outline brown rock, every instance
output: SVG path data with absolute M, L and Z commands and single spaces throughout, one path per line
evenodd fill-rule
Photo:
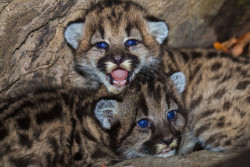
M 236 153 L 226 154 L 224 153 L 207 151 L 203 150 L 204 151 L 197 151 L 185 156 L 178 156 L 178 155 L 165 158 L 152 157 L 142 158 L 133 159 L 124 161 L 113 166 L 114 167 L 134 166 L 135 167 L 210 167 L 214 166 L 219 163 L 226 161 L 231 158 L 237 156 L 237 154 Z

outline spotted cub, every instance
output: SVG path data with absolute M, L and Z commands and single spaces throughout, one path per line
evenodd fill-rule
M 49 88 L 37 89 L 29 93 L 25 93 L 20 96 L 7 99 L 1 99 L 0 108 L 0 166 L 8 167 L 33 166 L 41 167 L 54 166 L 71 166 L 80 167 L 108 165 L 127 159 L 150 155 L 164 157 L 174 155 L 180 141 L 180 133 L 183 129 L 186 121 L 185 112 L 181 101 L 180 94 L 184 90 L 185 84 L 185 78 L 183 73 L 175 73 L 171 78 L 174 82 L 164 76 L 154 77 L 139 77 L 120 95 L 110 96 L 101 89 L 97 92 L 82 90 L 73 90 Z
M 166 51 L 163 60 L 166 66 L 166 72 L 171 73 L 175 71 L 182 71 L 186 76 L 187 86 L 185 91 L 183 94 L 185 106 L 188 111 L 188 115 L 187 128 L 183 134 L 183 138 L 179 153 L 184 154 L 191 152 L 199 145 L 205 149 L 215 151 L 233 151 L 245 149 L 250 147 L 250 126 L 249 122 L 250 118 L 250 61 L 249 57 L 243 56 L 237 58 L 227 54 L 214 51 L 215 50 L 196 50 L 178 50 Z
M 158 58 L 161 52 L 160 45 L 164 40 L 168 33 L 168 29 L 164 21 L 159 20 L 147 13 L 147 11 L 138 5 L 130 1 L 124 0 L 105 0 L 98 3 L 89 8 L 82 17 L 78 20 L 69 24 L 66 28 L 64 34 L 65 40 L 74 51 L 75 57 L 75 68 L 88 82 L 89 87 L 97 86 L 101 84 L 105 85 L 109 92 L 116 94 L 123 90 L 134 78 L 137 74 L 142 73 L 146 75 L 152 75 L 155 71 L 159 63 Z

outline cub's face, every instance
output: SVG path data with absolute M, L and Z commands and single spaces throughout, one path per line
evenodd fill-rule
M 104 84 L 110 93 L 118 93 L 130 83 L 138 73 L 149 75 L 153 73 L 159 61 L 157 58 L 160 53 L 160 45 L 168 35 L 168 29 L 165 22 L 158 20 L 147 14 L 145 10 L 139 6 L 131 2 L 123 1 L 114 1 L 108 0 L 100 2 L 89 9 L 83 18 L 85 22 L 76 22 L 69 24 L 64 33 L 66 41 L 75 51 L 75 61 L 76 69 L 87 78 L 98 82 Z
M 127 92 L 122 101 L 110 100 L 108 103 L 103 101 L 97 105 L 95 112 L 97 118 L 100 122 L 102 127 L 110 132 L 111 140 L 111 147 L 115 147 L 122 159 L 128 159 L 138 157 L 153 155 L 161 157 L 167 157 L 175 154 L 175 153 L 180 141 L 180 135 L 185 125 L 186 121 L 185 112 L 179 95 L 180 91 L 183 91 L 183 83 L 181 87 L 176 85 L 178 92 L 171 81 L 167 79 L 165 81 L 162 77 L 157 80 L 149 80 L 142 84 L 136 84 L 137 90 L 133 90 L 133 87 Z M 102 112 L 98 112 L 102 108 L 103 108 Z

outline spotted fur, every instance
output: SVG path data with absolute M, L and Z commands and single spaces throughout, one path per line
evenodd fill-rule
M 168 28 L 164 21 L 157 19 L 146 12 L 147 11 L 135 3 L 125 0 L 105 0 L 94 5 L 85 12 L 86 14 L 80 18 L 80 20 L 70 23 L 66 28 L 64 34 L 66 42 L 73 48 L 75 55 L 75 66 L 77 71 L 87 80 L 93 85 L 94 83 L 98 85 L 103 84 L 105 85 L 109 92 L 117 94 L 125 88 L 134 78 L 137 74 L 142 73 L 149 75 L 152 75 L 159 63 L 158 57 L 161 52 L 159 44 L 163 43 L 168 34 Z M 127 76 L 124 80 L 122 85 L 118 86 L 114 84 L 115 80 L 111 72 L 120 68 L 127 71 Z M 138 42 L 133 46 L 126 46 L 126 42 L 132 39 Z M 104 48 L 98 48 L 97 45 L 100 42 L 105 42 L 108 46 Z
M 126 159 L 150 155 L 156 156 L 165 157 L 175 154 L 177 148 L 180 141 L 180 133 L 184 128 L 186 120 L 185 113 L 180 96 L 180 91 L 177 91 L 172 81 L 168 78 L 164 76 L 154 77 L 139 77 L 119 96 L 110 96 L 107 92 L 100 89 L 96 92 L 88 90 L 73 90 L 53 88 L 34 89 L 29 93 L 21 94 L 21 96 L 13 97 L 6 99 L 1 99 L 0 108 L 0 166 L 8 167 L 33 166 L 40 167 L 55 166 L 100 166 L 104 164 L 108 165 Z M 142 119 L 147 119 L 151 125 L 146 128 L 140 128 L 136 123 Z M 168 111 L 176 110 L 176 118 L 172 120 L 167 119 Z M 176 87 L 180 88 L 179 83 L 184 83 L 175 80 Z M 178 72 L 178 77 L 173 76 L 175 79 L 181 76 Z
M 201 145 L 201 148 L 214 151 L 228 151 L 241 150 L 249 147 L 250 135 L 250 127 L 249 123 L 250 117 L 250 58 L 245 56 L 237 57 L 233 57 L 228 54 L 217 52 L 213 50 L 196 50 L 182 50 L 174 51 L 166 50 L 163 59 L 164 63 L 166 66 L 165 71 L 170 74 L 174 71 L 180 71 L 184 72 L 186 76 L 187 86 L 184 94 L 184 100 L 185 106 L 188 111 L 188 121 L 186 130 L 183 134 L 183 139 L 179 153 L 182 154 L 192 152 L 197 144 Z

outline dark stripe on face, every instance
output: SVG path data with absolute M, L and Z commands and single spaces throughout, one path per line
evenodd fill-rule
M 138 109 L 142 111 L 145 116 L 148 116 L 149 111 L 147 106 L 145 96 L 142 94 L 140 94 L 138 105 Z
M 117 64 L 116 59 L 115 61 L 115 56 L 120 55 L 123 61 L 120 63 L 118 63 L 118 65 L 125 61 L 126 60 L 132 60 L 131 66 L 132 71 L 139 65 L 139 61 L 138 57 L 132 54 L 120 53 L 110 53 L 103 57 L 98 60 L 97 64 L 97 68 L 101 71 L 105 73 L 106 73 L 106 65 L 105 63 L 110 61 L 116 64 Z
M 156 153 L 156 146 L 155 148 L 156 144 L 156 143 L 150 140 L 149 140 L 145 142 L 144 142 L 142 146 L 139 150 L 139 152 L 140 152 L 147 155 L 155 155 Z
M 131 23 L 128 23 L 125 29 L 126 33 L 128 37 L 131 35 L 132 25 Z
M 170 104 L 170 99 L 174 98 L 172 97 L 174 96 L 170 93 L 166 93 L 165 100 L 166 98 L 167 107 L 170 108 L 171 102 Z
M 36 113 L 35 119 L 36 117 L 36 121 L 38 124 L 42 124 L 46 122 L 52 122 L 53 120 L 61 118 L 62 106 L 59 104 L 55 104 L 52 108 L 47 111 L 40 111 L 37 115 Z
M 132 60 L 132 69 L 133 69 L 137 68 L 140 62 L 137 56 L 136 56 L 132 54 L 126 54 L 126 56 L 128 60 Z
M 247 81 L 243 81 L 239 82 L 237 86 L 236 85 L 236 89 L 240 90 L 244 90 L 249 86 L 250 82 L 249 80 L 245 80 Z
M 101 23 L 98 27 L 98 30 L 102 38 L 104 39 L 105 35 L 105 30 L 102 24 Z
M 157 101 L 161 101 L 159 100 L 163 97 L 162 96 L 161 90 L 162 90 L 160 85 L 157 85 L 157 87 L 154 93 L 154 99 Z
M 154 95 L 155 87 L 155 80 L 153 77 L 152 80 L 147 83 L 148 84 L 147 87 L 147 92 L 149 96 L 153 96 Z

